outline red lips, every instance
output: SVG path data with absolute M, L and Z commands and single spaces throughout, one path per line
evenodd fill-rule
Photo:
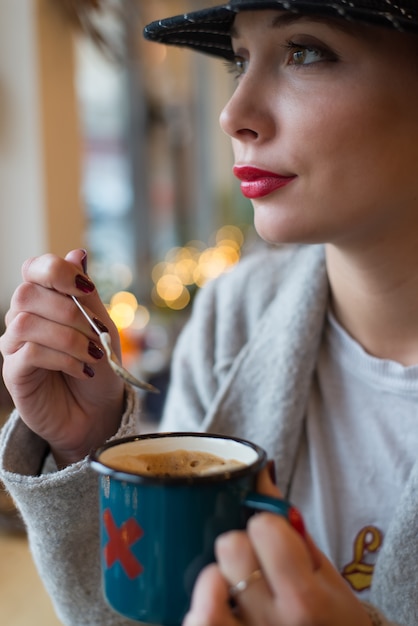
M 233 169 L 233 173 L 241 182 L 241 190 L 244 196 L 251 199 L 261 198 L 285 186 L 294 180 L 297 176 L 285 176 L 251 166 L 243 165 L 235 165 Z

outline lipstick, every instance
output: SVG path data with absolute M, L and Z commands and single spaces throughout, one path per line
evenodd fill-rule
M 287 185 L 295 179 L 296 175 L 286 176 L 282 175 L 247 165 L 235 165 L 233 169 L 233 173 L 241 182 L 241 190 L 244 196 L 250 199 L 254 199 L 264 197 L 281 188 Z

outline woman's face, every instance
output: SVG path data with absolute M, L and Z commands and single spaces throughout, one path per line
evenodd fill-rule
M 329 242 L 342 246 L 369 245 L 393 237 L 395 232 L 411 232 L 411 226 L 418 221 L 418 37 L 397 33 L 388 29 L 354 25 L 334 20 L 313 19 L 275 11 L 242 12 L 234 19 L 233 44 L 236 55 L 237 88 L 221 115 L 221 127 L 232 137 L 237 176 L 242 179 L 243 193 L 252 199 L 255 212 L 255 224 L 260 236 L 271 242 Z

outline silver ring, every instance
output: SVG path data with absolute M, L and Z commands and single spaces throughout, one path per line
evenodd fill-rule
M 241 580 L 234 585 L 230 587 L 230 593 L 231 597 L 235 598 L 241 593 L 245 591 L 252 583 L 262 578 L 262 573 L 260 569 L 257 569 L 252 572 L 245 579 Z

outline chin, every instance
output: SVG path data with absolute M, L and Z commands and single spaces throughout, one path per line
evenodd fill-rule
M 254 219 L 254 227 L 259 236 L 266 242 L 270 244 L 310 244 L 325 243 L 325 232 L 314 224 L 310 224 L 305 221 L 292 219 L 276 210 L 272 212 L 270 208 L 267 212 L 266 207 L 260 207 L 255 210 Z
M 300 239 L 295 232 L 283 225 L 279 225 L 271 221 L 262 220 L 258 220 L 255 217 L 254 224 L 255 230 L 264 241 L 271 244 L 299 243 Z
M 258 201 L 253 203 L 254 211 L 254 226 L 256 231 L 261 238 L 268 243 L 272 244 L 291 243 L 295 241 L 295 236 L 298 240 L 301 233 L 300 225 L 296 224 L 294 220 L 290 219 L 288 212 L 284 208 L 277 205 L 277 203 L 271 203 Z

